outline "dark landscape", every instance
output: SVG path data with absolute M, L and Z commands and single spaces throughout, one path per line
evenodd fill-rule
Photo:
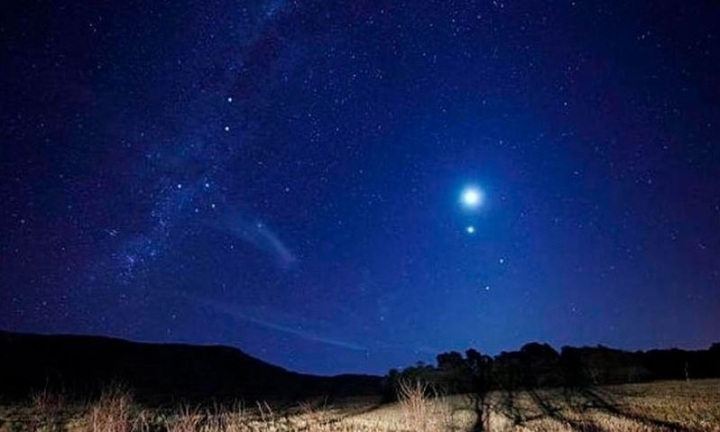
M 436 365 L 420 363 L 390 372 L 386 376 L 348 375 L 329 377 L 300 374 L 265 363 L 231 347 L 141 343 L 94 336 L 22 334 L 2 331 L 0 339 L 0 403 L 7 408 L 0 411 L 0 430 L 185 431 L 305 430 L 326 431 L 502 430 L 524 427 L 533 430 L 609 430 L 713 431 L 720 427 L 720 411 L 710 408 L 720 395 L 720 369 L 720 343 L 705 350 L 690 351 L 674 349 L 629 352 L 605 347 L 564 347 L 558 352 L 547 344 L 529 343 L 516 351 L 487 356 L 472 348 L 463 353 L 453 352 L 439 353 Z M 694 399 L 689 412 L 678 412 L 660 402 L 671 395 L 680 404 Z
M 147 344 L 102 337 L 51 335 L 36 335 L 0 332 L 0 397 L 11 400 L 23 400 L 34 392 L 50 390 L 80 399 L 99 395 L 106 388 L 117 385 L 131 390 L 139 400 L 152 404 L 190 402 L 194 403 L 245 399 L 252 402 L 259 400 L 297 401 L 313 397 L 338 397 L 376 395 L 380 392 L 381 381 L 379 377 L 355 375 L 324 377 L 299 374 L 260 361 L 235 348 L 219 346 L 197 346 L 174 344 Z
M 218 402 L 233 400 L 295 402 L 310 398 L 325 397 L 332 399 L 354 396 L 384 396 L 389 400 L 395 399 L 393 394 L 400 380 L 420 381 L 437 388 L 444 394 L 462 394 L 475 392 L 481 377 L 483 390 L 558 387 L 584 387 L 668 380 L 689 380 L 720 377 L 720 342 L 705 350 L 690 351 L 671 349 L 630 352 L 604 347 L 563 347 L 560 352 L 545 344 L 533 343 L 525 345 L 518 351 L 504 352 L 492 357 L 470 348 L 464 355 L 457 352 L 439 353 L 436 366 L 422 364 L 391 371 L 385 377 L 366 375 L 315 376 L 297 373 L 263 362 L 233 347 L 139 343 L 104 337 L 60 335 L 43 335 L 0 332 L 0 397 L 7 401 L 22 400 L 34 392 L 49 390 L 81 399 L 99 395 L 106 388 L 116 385 L 132 390 L 139 400 L 150 404 Z

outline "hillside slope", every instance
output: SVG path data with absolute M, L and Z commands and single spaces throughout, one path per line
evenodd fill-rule
M 217 400 L 243 398 L 247 400 L 264 399 L 296 399 L 314 396 L 342 396 L 375 394 L 380 391 L 381 377 L 358 375 L 344 375 L 333 377 L 324 377 L 294 373 L 252 357 L 235 348 L 220 346 L 194 346 L 190 345 L 141 343 L 103 337 L 64 335 L 43 335 L 0 332 L 0 397 L 13 399 L 27 396 L 32 390 L 45 388 L 60 389 L 67 393 L 80 396 L 94 394 L 110 384 L 120 384 L 133 390 L 139 398 L 156 401 L 171 399 L 190 400 L 213 399 Z

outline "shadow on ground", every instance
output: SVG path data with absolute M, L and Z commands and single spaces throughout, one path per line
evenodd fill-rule
M 594 421 L 591 416 L 581 416 L 591 410 L 610 415 L 625 420 L 636 422 L 654 430 L 661 430 L 687 432 L 695 432 L 700 430 L 679 423 L 639 414 L 628 411 L 621 401 L 622 394 L 616 394 L 611 390 L 595 388 L 578 388 L 553 391 L 544 391 L 530 390 L 526 392 L 532 403 L 525 406 L 518 403 L 519 392 L 503 391 L 492 406 L 485 404 L 479 413 L 486 413 L 491 409 L 501 413 L 512 421 L 515 426 L 525 426 L 531 422 L 546 419 L 551 419 L 563 424 L 576 431 L 593 432 L 611 432 L 612 428 Z M 478 416 L 478 420 L 472 432 L 485 431 L 484 417 Z M 573 413 L 582 415 L 569 415 Z

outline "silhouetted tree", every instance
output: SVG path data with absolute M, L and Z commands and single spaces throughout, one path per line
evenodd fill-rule
M 468 349 L 466 352 L 466 365 L 470 375 L 470 387 L 471 389 L 469 393 L 476 416 L 476 423 L 473 431 L 481 431 L 485 430 L 488 420 L 488 412 L 486 399 L 491 386 L 492 360 L 490 356 L 483 355 L 478 351 L 474 349 Z
M 492 374 L 495 385 L 509 392 L 513 392 L 521 386 L 523 374 L 522 369 L 522 355 L 518 352 L 501 352 L 495 359 L 493 363 Z
M 397 398 L 397 387 L 399 383 L 401 375 L 399 370 L 392 368 L 384 378 L 382 385 L 382 399 L 384 403 L 395 401 Z
M 482 355 L 479 351 L 471 348 L 466 351 L 466 363 L 471 375 L 473 382 L 472 389 L 484 389 L 486 390 L 491 387 L 492 357 L 486 355 Z
M 564 346 L 561 350 L 559 362 L 562 373 L 564 387 L 569 388 L 577 388 L 590 384 L 584 372 L 582 364 L 582 355 L 580 349 L 574 347 Z
M 430 392 L 428 396 L 436 389 L 438 380 L 438 372 L 436 368 L 419 360 L 414 366 L 407 367 L 400 371 L 396 369 L 391 369 L 385 377 L 383 391 L 383 399 L 386 401 L 396 401 L 398 396 L 397 392 L 399 383 L 403 381 L 412 383 L 416 382 L 420 382 L 426 385 L 426 389 Z
M 472 382 L 470 371 L 466 362 L 460 353 L 454 351 L 446 353 L 442 353 L 437 356 L 438 371 L 436 379 L 437 386 L 444 392 L 448 394 L 466 393 L 470 391 Z
M 547 344 L 533 343 L 528 343 L 520 349 L 523 369 L 523 385 L 530 388 L 539 387 L 557 386 L 562 385 L 562 373 L 560 367 L 560 357 L 556 350 Z

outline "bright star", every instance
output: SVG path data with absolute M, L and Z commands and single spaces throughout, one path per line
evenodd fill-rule
M 483 203 L 484 196 L 481 190 L 475 187 L 466 187 L 462 192 L 460 198 L 461 202 L 464 207 L 473 209 L 478 207 Z
M 475 230 L 475 227 L 471 225 L 466 228 L 466 232 L 469 234 L 474 234 Z

